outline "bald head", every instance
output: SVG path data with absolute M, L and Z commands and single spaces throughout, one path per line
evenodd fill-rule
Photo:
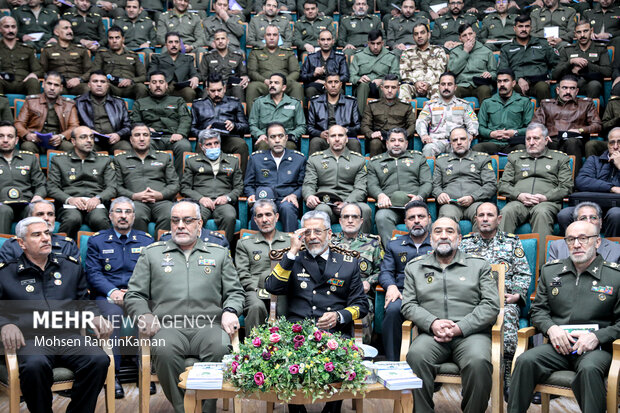
M 576 221 L 570 224 L 566 230 L 565 240 L 568 248 L 571 260 L 577 265 L 581 264 L 586 266 L 593 261 L 596 256 L 597 249 L 600 245 L 599 229 L 592 223 L 585 221 Z
M 339 155 L 344 149 L 346 145 L 348 139 L 347 134 L 345 128 L 339 125 L 334 125 L 328 129 L 328 142 L 333 153 Z

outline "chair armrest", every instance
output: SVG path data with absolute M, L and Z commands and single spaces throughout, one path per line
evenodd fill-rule
M 376 293 L 377 292 L 381 292 L 385 293 L 385 291 L 381 285 L 377 285 L 375 288 Z
M 354 340 L 356 345 L 360 345 L 363 344 L 363 323 L 361 319 L 358 319 L 354 320 Z
M 497 195 L 497 199 L 500 200 L 504 200 L 504 202 L 507 198 L 504 196 Z
M 514 369 L 516 359 L 528 349 L 529 345 L 529 338 L 535 335 L 536 331 L 535 327 L 526 327 L 518 330 L 518 341 L 516 350 L 514 355 L 511 373 Z
M 15 350 L 7 350 L 5 354 L 5 360 L 8 374 L 7 381 L 9 388 L 14 389 L 19 389 L 20 387 L 19 371 L 18 362 Z
M 233 337 L 231 339 L 231 343 L 233 350 L 233 351 L 238 352 L 239 350 L 239 329 L 235 330 Z
M 492 363 L 495 369 L 501 367 L 501 362 L 504 352 L 504 344 L 503 346 L 504 338 L 504 313 L 505 309 L 501 308 L 498 315 L 495 323 L 492 327 L 492 342 L 491 353 Z
M 273 294 L 272 293 L 270 297 L 269 312 L 269 317 L 268 321 L 271 322 L 275 321 L 277 316 L 276 310 L 277 308 L 277 296 Z
M 607 408 L 608 412 L 616 411 L 618 404 L 618 391 L 620 371 L 620 339 L 616 339 L 613 343 L 612 363 L 611 364 L 608 377 Z
M 410 347 L 413 324 L 411 320 L 407 320 L 403 322 L 402 327 L 401 351 L 400 354 L 400 361 L 406 361 L 406 356 Z

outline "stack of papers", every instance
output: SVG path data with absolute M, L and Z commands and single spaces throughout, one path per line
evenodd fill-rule
M 389 390 L 401 390 L 421 388 L 422 386 L 422 380 L 415 375 L 406 361 L 402 361 L 400 362 L 375 362 L 374 366 L 376 370 L 377 381 L 383 385 Z
M 188 372 L 187 385 L 187 389 L 201 389 L 205 390 L 220 389 L 222 388 L 224 363 L 220 362 L 200 362 L 194 364 L 192 369 Z

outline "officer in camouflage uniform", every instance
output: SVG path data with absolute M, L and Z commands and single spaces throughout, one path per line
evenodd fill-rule
M 102 48 L 96 53 L 93 65 L 93 71 L 100 70 L 110 77 L 110 91 L 112 95 L 136 100 L 148 96 L 148 90 L 144 83 L 146 80 L 146 70 L 138 55 L 125 47 L 123 30 L 117 26 L 113 26 L 108 31 L 108 49 Z
M 381 30 L 381 21 L 379 17 L 373 14 L 368 12 L 368 5 L 366 0 L 355 0 L 353 7 L 353 15 L 346 15 L 342 14 L 338 31 L 338 41 L 337 45 L 344 48 L 343 51 L 349 57 L 367 45 L 368 37 L 369 33 L 374 30 Z
M 24 205 L 30 202 L 40 200 L 46 195 L 46 180 L 40 168 L 39 162 L 33 153 L 15 149 L 19 139 L 15 127 L 7 121 L 0 121 L 0 189 L 0 234 L 10 234 L 13 221 L 18 221 L 26 217 Z
M 229 37 L 224 30 L 219 29 L 213 34 L 214 49 L 204 55 L 200 63 L 199 70 L 201 77 L 204 81 L 207 90 L 210 76 L 218 74 L 221 77 L 227 96 L 233 96 L 243 102 L 245 101 L 245 89 L 249 83 L 249 78 L 247 74 L 247 69 L 243 52 L 229 47 Z M 209 96 L 206 89 L 203 97 Z
M 214 39 L 215 41 L 214 35 L 219 31 L 223 30 L 227 35 L 230 47 L 231 50 L 240 51 L 240 39 L 245 33 L 245 29 L 243 25 L 243 20 L 237 16 L 231 15 L 228 14 L 228 1 L 224 0 L 218 0 L 213 3 L 215 13 L 202 21 L 206 32 L 206 43 L 208 47 L 215 48 Z
M 482 20 L 482 26 L 479 35 L 479 40 L 486 46 L 493 51 L 499 51 L 502 45 L 511 40 L 515 38 L 514 25 L 517 15 L 508 12 L 508 0 L 503 1 L 496 1 L 494 7 L 497 12 L 487 14 Z
M 179 34 L 187 52 L 205 52 L 208 45 L 206 39 L 206 33 L 201 21 L 201 16 L 197 13 L 188 11 L 189 2 L 186 0 L 173 0 L 174 8 L 163 13 L 160 17 L 157 23 L 157 39 L 159 44 L 165 44 L 165 37 L 168 32 L 173 31 Z
M 43 0 L 29 0 L 27 5 L 20 6 L 12 11 L 13 16 L 17 22 L 18 29 L 17 33 L 17 37 L 25 43 L 34 47 L 39 52 L 52 37 L 54 27 L 58 21 L 60 17 L 56 11 L 50 8 L 42 7 Z M 40 39 L 35 41 L 33 37 L 28 35 L 33 33 L 44 33 Z M 34 14 L 37 10 L 37 15 Z
M 449 137 L 450 131 L 456 127 L 464 127 L 469 135 L 474 136 L 478 135 L 478 120 L 469 102 L 454 96 L 456 87 L 454 74 L 446 73 L 440 77 L 440 96 L 429 101 L 425 102 L 424 106 L 416 122 L 416 131 L 424 143 L 423 154 L 428 157 L 438 155 L 449 150 Z
M 546 257 L 546 246 L 543 241 L 547 236 L 552 234 L 553 225 L 557 214 L 561 208 L 562 199 L 572 193 L 573 181 L 570 165 L 570 158 L 564 153 L 547 148 L 548 132 L 544 125 L 532 122 L 526 129 L 526 151 L 514 151 L 510 154 L 502 176 L 499 183 L 498 195 L 506 196 L 508 203 L 502 210 L 503 219 L 500 225 L 500 231 L 514 233 L 518 226 L 529 221 L 532 228 L 532 232 L 540 234 L 539 257 Z
M 504 345 L 504 361 L 505 365 L 504 378 L 504 387 L 509 389 L 511 366 L 517 343 L 517 334 L 521 309 L 525 306 L 532 275 L 520 240 L 516 235 L 498 231 L 501 216 L 495 203 L 485 202 L 477 207 L 475 220 L 478 231 L 464 236 L 459 247 L 461 251 L 481 257 L 491 264 L 503 264 L 505 268 Z
M 147 12 L 142 9 L 138 0 L 128 0 L 125 9 L 125 15 L 119 19 L 115 19 L 115 25 L 119 26 L 123 29 L 125 36 L 125 45 L 132 50 L 137 49 L 148 54 L 153 51 L 149 47 L 154 47 L 157 43 L 155 23 L 148 17 Z
M 337 35 L 333 23 L 333 19 L 327 15 L 319 16 L 319 12 L 317 0 L 305 1 L 303 7 L 303 16 L 295 22 L 293 36 L 292 44 L 297 47 L 298 53 L 301 59 L 302 52 L 313 53 L 318 46 L 319 33 L 324 30 L 329 30 L 334 38 Z
M 406 0 L 402 2 L 401 11 L 400 15 L 391 17 L 386 23 L 384 17 L 384 27 L 386 27 L 387 41 L 387 45 L 394 53 L 397 57 L 401 56 L 402 52 L 413 46 L 414 43 L 412 35 L 414 27 L 421 23 L 428 25 L 430 24 L 430 15 L 425 12 L 415 12 L 415 2 L 412 0 Z
M 544 32 L 544 28 L 554 26 L 559 27 L 559 37 L 550 37 L 546 38 L 549 45 L 559 50 L 564 47 L 572 43 L 577 19 L 576 12 L 574 8 L 560 4 L 560 0 L 543 0 L 544 7 L 533 10 L 530 15 L 532 24 L 531 34 L 535 37 L 545 39 Z
M 292 30 L 290 24 L 290 20 L 286 17 L 281 15 L 277 15 L 277 4 L 276 0 L 267 0 L 263 6 L 263 14 L 254 16 L 250 21 L 248 30 L 247 45 L 256 48 L 261 48 L 266 46 L 266 35 L 268 26 L 274 26 L 278 28 L 278 37 L 275 45 L 284 48 L 290 48 L 292 45 Z
M 17 30 L 15 18 L 9 16 L 5 16 L 0 19 L 0 33 L 2 37 L 0 41 L 0 72 L 12 76 L 13 80 L 7 79 L 0 77 L 0 94 L 5 93 L 14 93 L 32 95 L 40 93 L 40 88 L 38 78 L 43 75 L 40 63 L 35 54 L 35 48 L 29 45 L 23 43 L 17 39 Z
M 91 4 L 90 0 L 75 0 L 75 7 L 63 14 L 62 19 L 68 20 L 72 26 L 74 34 L 74 42 L 78 43 L 85 47 L 94 53 L 106 42 L 106 35 L 102 19 L 97 7 Z
M 460 44 L 458 29 L 464 23 L 469 23 L 477 32 L 477 18 L 475 14 L 464 12 L 463 0 L 449 0 L 448 4 L 449 12 L 435 20 L 435 24 L 432 33 L 432 40 L 433 44 L 444 46 L 444 47 L 449 50 Z
M 413 27 L 413 37 L 415 45 L 403 52 L 400 57 L 400 83 L 399 97 L 403 102 L 408 103 L 416 97 L 430 97 L 436 95 L 439 90 L 439 78 L 445 71 L 448 61 L 448 57 L 443 47 L 430 44 L 431 33 L 427 24 L 421 23 L 416 23 Z
M 370 344 L 372 337 L 372 328 L 374 316 L 374 289 L 378 283 L 381 262 L 383 258 L 384 254 L 380 238 L 376 235 L 363 233 L 360 231 L 363 221 L 361 208 L 355 203 L 345 203 L 342 207 L 339 221 L 343 232 L 333 234 L 331 242 L 347 250 L 358 252 L 360 254 L 358 259 L 360 270 L 360 274 L 365 292 L 368 297 L 369 313 L 362 319 L 363 327 L 363 340 L 365 344 Z
M 328 192 L 346 202 L 358 202 L 361 209 L 364 220 L 362 232 L 369 233 L 371 229 L 371 209 L 366 203 L 367 187 L 367 173 L 364 157 L 360 154 L 350 151 L 346 146 L 348 139 L 345 128 L 335 124 L 328 131 L 328 141 L 330 148 L 324 151 L 315 152 L 307 161 L 306 172 L 302 189 L 302 194 L 308 208 L 323 211 L 333 218 L 340 214 L 340 201 L 333 202 L 334 210 L 327 203 L 332 203 L 330 196 L 319 198 L 315 195 L 320 192 Z
M 472 151 L 470 147 L 472 138 L 463 127 L 455 127 L 450 134 L 450 141 L 451 151 L 436 158 L 433 176 L 433 189 L 432 194 L 440 205 L 439 216 L 447 216 L 458 222 L 462 219 L 467 219 L 474 223 L 474 231 L 476 208 L 484 201 L 488 201 L 495 195 L 497 176 L 493 169 L 490 156 L 485 153 Z
M 87 127 L 81 126 L 73 129 L 71 141 L 75 148 L 72 152 L 55 155 L 51 160 L 48 171 L 48 193 L 58 204 L 60 211 L 58 218 L 61 224 L 58 232 L 64 232 L 75 239 L 80 226 L 85 222 L 94 232 L 110 228 L 110 223 L 104 202 L 108 202 L 116 195 L 114 166 L 108 154 L 94 153 L 94 139 L 92 131 Z

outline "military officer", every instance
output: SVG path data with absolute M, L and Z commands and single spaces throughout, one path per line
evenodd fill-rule
M 103 315 L 109 317 L 115 317 L 119 322 L 124 313 L 123 308 L 123 300 L 136 263 L 143 248 L 153 242 L 153 237 L 149 234 L 133 228 L 135 216 L 134 203 L 128 198 L 121 196 L 111 201 L 109 217 L 113 227 L 94 234 L 88 239 L 85 264 L 86 276 L 89 285 L 91 298 L 96 300 Z M 117 376 L 115 383 L 115 398 L 124 398 L 124 391 L 118 377 L 118 373 L 120 370 L 121 358 L 118 346 L 112 346 L 115 359 L 115 368 Z M 112 336 L 113 339 L 118 337 L 120 328 L 116 328 Z
M 297 218 L 302 196 L 302 187 L 305 175 L 306 160 L 303 154 L 295 150 L 288 149 L 286 145 L 288 138 L 283 124 L 274 122 L 266 127 L 267 142 L 269 146 L 269 151 L 255 151 L 250 158 L 244 181 L 244 190 L 249 203 L 261 199 L 268 198 L 269 192 L 272 192 L 273 201 L 277 203 L 280 221 L 284 232 L 294 232 L 298 226 Z
M 420 22 L 416 22 L 413 27 L 413 37 L 415 45 L 403 52 L 400 59 L 400 77 L 401 83 L 399 92 L 400 98 L 403 102 L 407 103 L 415 97 L 430 97 L 436 95 L 439 91 L 439 79 L 441 74 L 445 72 L 448 61 L 448 57 L 443 47 L 430 44 L 431 33 L 427 24 Z
M 0 323 L 2 342 L 6 352 L 16 352 L 19 369 L 19 386 L 29 411 L 34 412 L 52 411 L 52 400 L 53 368 L 62 366 L 76 372 L 71 393 L 71 410 L 82 412 L 92 412 L 96 410 L 97 398 L 106 380 L 110 359 L 101 348 L 88 342 L 78 331 L 66 329 L 59 330 L 33 329 L 36 324 L 33 315 L 36 311 L 61 311 L 73 314 L 78 308 L 95 316 L 90 324 L 98 338 L 107 339 L 112 331 L 110 324 L 101 317 L 95 305 L 88 302 L 88 291 L 85 276 L 79 261 L 74 258 L 51 254 L 50 230 L 43 219 L 29 216 L 16 225 L 16 234 L 23 253 L 13 261 L 0 263 Z M 37 345 L 38 338 L 45 338 L 44 342 L 68 340 L 76 345 Z M 70 302 L 80 301 L 80 305 L 70 306 Z
M 321 30 L 318 37 L 319 50 L 309 54 L 302 64 L 300 79 L 304 84 L 306 98 L 310 99 L 315 96 L 321 94 L 325 89 L 326 78 L 328 74 L 338 74 L 342 83 L 348 82 L 350 74 L 348 65 L 344 54 L 334 49 L 334 36 L 330 30 Z
M 398 76 L 399 67 L 398 58 L 384 46 L 383 36 L 380 29 L 373 29 L 368 34 L 368 46 L 363 49 L 356 52 L 355 56 L 350 65 L 350 80 L 354 87 L 354 93 L 357 97 L 360 113 L 361 115 L 364 111 L 368 97 L 372 97 L 376 98 L 380 97 L 379 87 L 382 85 L 383 79 L 386 75 L 390 75 Z
M 614 0 L 603 0 L 593 4 L 593 8 L 586 10 L 582 14 L 582 19 L 590 22 L 592 29 L 592 39 L 600 44 L 604 44 L 608 42 L 615 46 L 618 41 L 618 36 L 620 36 L 620 23 L 619 19 L 620 13 L 620 9 Z
M 253 103 L 256 98 L 266 95 L 269 91 L 269 79 L 275 73 L 281 73 L 285 75 L 287 79 L 287 95 L 302 101 L 304 96 L 302 86 L 298 82 L 300 71 L 300 67 L 297 58 L 292 50 L 280 47 L 277 42 L 279 30 L 275 25 L 270 25 L 265 28 L 265 47 L 260 49 L 253 49 L 249 54 L 247 67 L 249 77 L 251 81 L 247 88 L 246 95 L 247 109 L 247 113 L 251 113 Z
M 526 151 L 513 151 L 508 157 L 508 162 L 499 183 L 498 194 L 507 197 L 508 203 L 502 210 L 503 219 L 500 225 L 500 230 L 505 232 L 514 233 L 517 227 L 529 220 L 532 227 L 532 232 L 539 233 L 541 240 L 552 234 L 553 223 L 557 214 L 561 207 L 562 199 L 570 194 L 573 188 L 573 180 L 568 156 L 561 152 L 548 149 L 547 144 L 550 140 L 548 136 L 548 131 L 544 125 L 533 122 L 526 128 Z M 540 257 L 544 257 L 546 253 L 546 246 L 540 241 L 539 250 Z
M 450 0 L 448 3 L 449 12 L 435 20 L 435 24 L 432 33 L 432 40 L 434 44 L 443 46 L 447 49 L 450 50 L 460 44 L 458 29 L 464 23 L 468 23 L 473 27 L 477 27 L 477 19 L 476 15 L 464 11 L 464 5 L 463 0 Z
M 362 281 L 364 292 L 367 296 L 369 309 L 368 314 L 362 319 L 363 327 L 363 341 L 367 344 L 371 343 L 373 329 L 374 311 L 374 289 L 378 282 L 380 266 L 384 253 L 379 236 L 372 234 L 365 234 L 360 231 L 363 221 L 361 208 L 355 203 L 344 203 L 339 221 L 342 231 L 333 235 L 330 242 L 347 250 L 359 252 L 359 260 L 360 274 Z
M 125 39 L 123 30 L 118 26 L 113 26 L 108 31 L 108 49 L 102 48 L 96 53 L 93 65 L 93 71 L 101 70 L 110 78 L 110 91 L 112 95 L 136 100 L 148 96 L 148 90 L 144 83 L 146 80 L 146 70 L 138 55 L 126 48 L 124 43 Z
M 413 31 L 413 27 L 420 23 L 430 25 L 430 15 L 424 11 L 418 12 L 415 11 L 415 4 L 414 0 L 406 0 L 402 2 L 400 15 L 395 16 L 391 16 L 386 25 L 384 17 L 384 27 L 386 27 L 387 41 L 387 46 L 392 49 L 397 57 L 401 56 L 402 52 L 411 47 L 414 43 L 412 35 Z
M 476 211 L 475 221 L 478 231 L 464 236 L 459 246 L 460 251 L 481 257 L 491 264 L 503 264 L 505 268 L 504 321 L 504 361 L 505 365 L 504 378 L 504 389 L 509 388 L 511 367 L 517 344 L 517 331 L 519 327 L 520 310 L 526 305 L 527 295 L 531 280 L 531 273 L 522 244 L 518 237 L 513 234 L 506 233 L 498 230 L 499 223 L 502 218 L 495 203 L 486 202 L 479 205 Z
M 93 5 L 89 0 L 75 0 L 75 7 L 63 14 L 62 19 L 68 20 L 71 24 L 74 32 L 74 41 L 80 44 L 94 53 L 105 43 L 106 39 L 105 31 L 101 15 L 97 10 L 97 6 Z
M 198 13 L 188 10 L 189 0 L 173 0 L 174 7 L 161 15 L 157 23 L 157 40 L 159 44 L 165 44 L 168 32 L 177 32 L 184 45 L 186 52 L 205 52 L 208 45 L 206 39 L 206 33 L 201 21 L 201 17 Z
M 353 7 L 353 14 L 343 16 L 340 21 L 338 33 L 338 46 L 343 47 L 343 51 L 347 56 L 351 56 L 358 51 L 367 45 L 368 37 L 369 33 L 374 30 L 381 30 L 381 21 L 379 17 L 373 14 L 368 12 L 368 5 L 366 0 L 355 0 Z
M 133 50 L 139 49 L 149 54 L 157 43 L 155 24 L 143 9 L 140 4 L 140 0 L 126 0 L 125 15 L 115 20 L 115 24 L 122 28 L 125 34 L 126 46 Z
M 30 152 L 16 149 L 18 138 L 15 127 L 9 121 L 0 121 L 0 185 L 2 189 L 0 193 L 0 234 L 10 234 L 12 222 L 25 217 L 25 212 L 24 204 L 43 199 L 47 192 L 45 187 L 46 181 L 36 156 Z
M 515 38 L 514 25 L 517 15 L 509 12 L 508 8 L 509 0 L 496 0 L 494 8 L 496 13 L 488 13 L 481 21 L 482 26 L 479 35 L 480 41 L 486 46 L 493 51 L 499 51 L 502 45 L 514 39 Z
M 54 28 L 54 34 L 57 38 L 57 42 L 47 44 L 41 51 L 41 55 L 40 60 L 42 68 L 45 73 L 52 71 L 59 73 L 64 77 L 64 87 L 61 94 L 81 95 L 89 91 L 87 83 L 92 66 L 91 59 L 87 49 L 79 44 L 73 44 L 73 33 L 71 24 L 68 20 L 62 19 L 57 22 Z
M 322 31 L 327 30 L 332 34 L 332 38 L 336 36 L 336 32 L 333 23 L 333 19 L 322 10 L 324 15 L 319 15 L 319 10 L 317 0 L 303 1 L 303 16 L 295 22 L 293 34 L 292 44 L 297 47 L 298 52 L 301 57 L 301 50 L 309 54 L 314 53 L 319 46 L 319 35 Z
M 199 70 L 200 74 L 206 85 L 209 83 L 209 78 L 214 75 L 218 75 L 221 77 L 227 96 L 235 96 L 240 102 L 245 102 L 245 90 L 249 83 L 249 78 L 244 55 L 241 51 L 233 49 L 229 47 L 229 37 L 225 31 L 220 29 L 213 34 L 213 41 L 215 48 L 204 55 L 200 63 Z M 203 97 L 207 97 L 208 93 L 206 91 Z
M 124 298 L 125 308 L 130 315 L 139 319 L 144 326 L 141 333 L 156 340 L 163 339 L 167 345 L 151 347 L 154 366 L 167 399 L 172 403 L 175 413 L 183 413 L 183 390 L 177 386 L 179 374 L 183 371 L 185 356 L 200 354 L 200 361 L 221 361 L 232 336 L 239 328 L 238 315 L 243 314 L 244 292 L 228 250 L 218 245 L 204 242 L 197 237 L 203 224 L 198 204 L 182 201 L 174 205 L 171 214 L 172 239 L 164 242 L 156 242 L 144 248 L 136 265 Z M 163 317 L 176 321 L 180 324 L 165 323 L 163 329 L 157 321 Z M 211 412 L 215 409 L 215 399 L 206 403 Z M 180 325 L 185 328 L 171 328 Z
M 284 12 L 287 14 L 294 12 L 297 6 L 295 0 L 277 0 L 276 9 L 277 12 Z M 263 7 L 266 1 L 262 0 L 254 0 L 253 5 L 253 10 L 256 14 L 260 15 L 263 10 Z
M 151 136 L 149 128 L 143 124 L 134 124 L 129 139 L 132 150 L 114 155 L 114 164 L 116 171 L 116 186 L 118 195 L 131 199 L 134 203 L 134 208 L 135 229 L 142 231 L 147 231 L 149 222 L 155 221 L 155 232 L 157 233 L 161 230 L 170 230 L 170 211 L 173 199 L 179 191 L 180 187 L 178 176 L 175 172 L 173 162 L 169 153 L 155 150 L 151 148 Z
M 22 5 L 11 12 L 17 23 L 18 29 L 17 34 L 18 38 L 23 42 L 32 46 L 39 52 L 52 37 L 54 27 L 60 18 L 57 12 L 51 8 L 42 6 L 43 0 L 31 0 L 26 4 Z M 41 37 L 37 39 L 38 35 L 33 35 L 36 33 L 43 33 Z
M 432 188 L 431 170 L 421 152 L 406 150 L 407 146 L 406 131 L 401 128 L 395 128 L 390 130 L 386 140 L 387 152 L 373 157 L 368 164 L 368 195 L 377 200 L 377 209 L 375 217 L 377 228 L 382 242 L 385 248 L 398 224 L 404 220 L 404 205 L 411 200 L 423 201 L 430 195 Z M 404 194 L 405 202 L 401 205 L 397 203 L 397 193 Z
M 605 379 L 612 360 L 611 343 L 620 337 L 620 270 L 617 263 L 609 263 L 595 253 L 601 239 L 595 226 L 586 222 L 575 222 L 567 228 L 565 240 L 571 257 L 561 260 L 555 260 L 542 267 L 535 300 L 532 305 L 531 316 L 533 326 L 549 338 L 549 342 L 527 351 L 517 358 L 514 370 L 508 407 L 509 413 L 525 413 L 528 409 L 532 393 L 535 386 L 557 370 L 574 370 L 577 374 L 570 385 L 582 412 L 601 412 L 606 410 L 606 392 Z M 595 324 L 598 328 L 594 331 L 568 331 L 561 326 L 567 324 Z
M 235 156 L 221 153 L 221 139 L 219 133 L 209 128 L 201 132 L 198 137 L 198 143 L 200 150 L 204 153 L 191 155 L 187 158 L 184 172 L 181 182 L 181 194 L 199 202 L 202 217 L 205 222 L 212 217 L 218 228 L 225 231 L 227 240 L 231 243 L 234 236 L 237 211 L 234 205 L 243 191 L 243 179 L 238 160 Z
M 204 19 L 202 23 L 206 32 L 206 44 L 212 49 L 216 48 L 215 39 L 215 34 L 220 31 L 224 32 L 229 43 L 231 50 L 240 51 L 240 39 L 245 33 L 245 29 L 243 25 L 243 21 L 240 17 L 233 15 L 229 15 L 229 5 L 227 0 L 217 0 L 213 3 L 214 14 Z
M 449 150 L 449 132 L 456 127 L 464 127 L 469 135 L 474 136 L 478 135 L 478 119 L 468 101 L 453 96 L 456 90 L 455 75 L 447 71 L 440 78 L 440 96 L 426 102 L 416 122 L 416 130 L 424 144 L 423 153 L 427 157 L 436 156 Z
M 577 19 L 575 9 L 571 7 L 560 5 L 560 0 L 543 0 L 544 7 L 533 10 L 530 15 L 532 24 L 532 35 L 547 40 L 548 44 L 556 49 L 560 49 L 572 43 Z M 558 27 L 558 36 L 545 36 L 544 29 L 547 27 Z
M 395 128 L 399 128 L 405 131 L 405 140 L 412 138 L 415 131 L 415 111 L 411 105 L 398 100 L 398 79 L 396 75 L 388 74 L 383 79 L 381 87 L 382 97 L 377 100 L 371 100 L 365 108 L 363 112 L 360 130 L 367 140 L 370 156 L 376 156 L 384 152 L 386 148 L 386 142 L 389 132 Z
M 334 1 L 324 0 L 316 0 L 316 4 L 321 14 L 328 16 L 333 16 L 333 12 L 337 11 L 338 2 Z M 300 16 L 302 15 L 305 9 L 304 6 L 306 4 L 305 0 L 297 0 L 297 15 Z M 344 13 L 341 9 L 340 14 L 342 15 L 346 14 L 350 14 L 350 9 L 348 13 Z
M 48 193 L 60 206 L 59 220 L 61 224 L 58 232 L 64 232 L 75 239 L 79 228 L 85 222 L 92 230 L 97 231 L 109 228 L 110 224 L 104 202 L 108 202 L 116 195 L 115 182 L 115 173 L 112 161 L 108 155 L 94 152 L 94 139 L 92 131 L 87 127 L 80 126 L 74 129 L 70 141 L 75 146 L 71 152 L 55 155 L 51 160 L 48 171 Z
M 258 230 L 255 234 L 240 239 L 237 243 L 235 258 L 235 263 L 241 283 L 246 293 L 244 308 L 245 324 L 246 331 L 251 331 L 253 327 L 264 324 L 268 318 L 269 294 L 265 289 L 265 280 L 271 272 L 271 266 L 270 251 L 290 248 L 290 236 L 276 229 L 276 223 L 279 218 L 276 205 L 271 199 L 258 199 L 254 206 L 254 221 Z M 278 299 L 278 304 L 285 304 L 282 299 Z M 284 313 L 281 307 L 278 313 Z
M 151 141 L 151 146 L 155 149 L 173 151 L 175 167 L 178 175 L 182 176 L 183 152 L 191 152 L 191 145 L 188 139 L 191 125 L 191 117 L 183 98 L 170 96 L 167 94 L 168 86 L 163 72 L 150 72 L 149 77 L 149 90 L 150 96 L 137 100 L 134 104 L 130 118 L 133 123 L 143 123 L 147 125 L 152 133 L 156 131 L 159 136 Z
M 447 216 L 458 222 L 462 219 L 467 219 L 474 223 L 474 231 L 476 228 L 475 216 L 477 207 L 483 202 L 490 200 L 496 193 L 496 186 L 497 176 L 492 166 L 490 156 L 485 153 L 472 151 L 470 147 L 472 138 L 463 127 L 452 128 L 449 141 L 452 151 L 436 158 L 433 176 L 433 189 L 432 194 L 440 205 L 439 216 Z
M 364 220 L 362 232 L 369 233 L 371 228 L 371 209 L 366 203 L 367 187 L 367 172 L 364 157 L 360 154 L 349 150 L 346 145 L 348 139 L 345 128 L 338 125 L 334 125 L 328 129 L 328 136 L 329 150 L 315 152 L 308 160 L 302 190 L 302 194 L 308 208 L 326 212 L 331 218 L 340 215 L 341 202 L 359 202 Z M 325 192 L 330 193 L 320 198 L 316 195 Z M 331 200 L 331 195 L 335 196 L 335 200 Z
M 403 295 L 402 313 L 405 319 L 412 320 L 421 332 L 412 342 L 407 355 L 407 362 L 422 380 L 422 388 L 413 390 L 415 400 L 414 413 L 434 412 L 433 393 L 433 382 L 439 368 L 438 364 L 451 357 L 459 367 L 463 383 L 463 410 L 469 412 L 484 412 L 487 408 L 492 386 L 491 341 L 490 331 L 500 311 L 497 286 L 491 274 L 491 267 L 484 259 L 463 253 L 457 249 L 461 238 L 459 224 L 446 216 L 438 219 L 431 227 L 431 243 L 435 252 L 410 261 L 405 268 L 405 287 Z
M 388 239 L 384 257 L 381 266 L 379 277 L 379 283 L 385 291 L 384 318 L 382 328 L 382 339 L 387 360 L 397 361 L 399 357 L 402 334 L 402 324 L 404 320 L 401 314 L 401 308 L 405 278 L 404 270 L 407 263 L 416 257 L 430 253 L 432 249 L 429 234 L 431 219 L 427 204 L 421 200 L 415 199 L 404 205 L 404 223 L 409 233 L 400 237 Z
M 14 93 L 32 95 L 40 93 L 40 87 L 38 79 L 43 73 L 39 61 L 36 57 L 34 47 L 18 41 L 16 21 L 13 17 L 5 16 L 0 19 L 0 33 L 2 37 L 0 41 L 0 74 L 9 76 L 8 80 L 0 76 L 0 93 Z
M 277 0 L 266 0 L 263 6 L 263 14 L 256 15 L 251 20 L 248 28 L 247 45 L 256 48 L 261 48 L 266 46 L 267 26 L 274 26 L 278 29 L 278 33 L 275 39 L 275 45 L 282 48 L 287 49 L 292 46 L 292 30 L 290 26 L 290 20 L 286 17 L 277 15 Z

